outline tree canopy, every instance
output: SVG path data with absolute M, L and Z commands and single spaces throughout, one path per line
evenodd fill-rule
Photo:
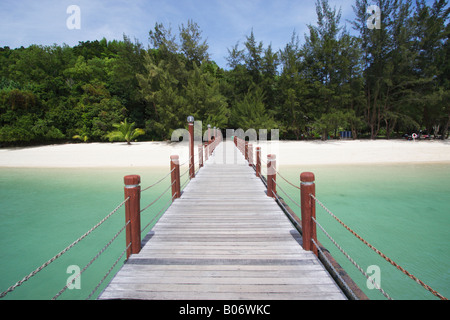
M 228 48 L 228 69 L 221 68 L 210 58 L 208 41 L 204 39 L 199 25 L 191 20 L 179 26 L 177 32 L 159 22 L 149 32 L 149 45 L 146 50 L 140 41 L 124 35 L 122 40 L 108 41 L 104 39 L 82 42 L 72 47 L 65 45 L 42 46 L 34 45 L 13 49 L 6 47 L 0 48 L 0 145 L 12 145 L 61 141 L 108 141 L 122 122 L 142 129 L 133 139 L 152 140 L 170 139 L 173 130 L 187 127 L 186 118 L 189 114 L 203 121 L 203 131 L 208 123 L 219 128 L 268 129 L 279 128 L 281 139 L 325 138 L 338 136 L 340 130 L 352 131 L 353 137 L 388 138 L 422 130 L 443 137 L 447 136 L 450 123 L 450 97 L 449 8 L 447 0 L 435 0 L 431 6 L 420 0 L 377 0 L 373 2 L 382 10 L 380 29 L 367 27 L 369 0 L 355 0 L 353 9 L 357 19 L 349 23 L 354 32 L 349 31 L 341 18 L 341 10 L 330 6 L 327 0 L 316 0 L 317 23 L 309 25 L 303 40 L 293 31 L 290 42 L 278 51 L 259 40 L 253 29 L 244 41 Z

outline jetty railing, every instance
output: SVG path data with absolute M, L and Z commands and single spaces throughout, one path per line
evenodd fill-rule
M 71 281 L 66 284 L 52 299 L 58 299 L 112 244 L 125 229 L 125 247 L 87 298 L 91 298 L 126 254 L 127 260 L 131 254 L 139 253 L 142 243 L 142 235 L 148 227 L 155 224 L 174 201 L 181 196 L 184 189 L 190 180 L 194 179 L 197 174 L 222 140 L 221 134 L 202 145 L 198 145 L 198 160 L 194 161 L 194 153 L 192 148 L 188 159 L 183 164 L 179 164 L 179 157 L 175 155 L 170 156 L 170 171 L 163 177 L 146 188 L 141 189 L 141 177 L 137 175 L 124 176 L 124 200 L 94 226 L 57 254 L 23 278 L 0 293 L 1 299 L 33 277 L 82 241 L 118 212 L 121 208 L 125 206 L 125 222 L 112 237 Z M 312 172 L 301 172 L 299 186 L 285 178 L 276 168 L 276 155 L 269 154 L 266 162 L 261 158 L 261 147 L 256 147 L 256 156 L 254 157 L 253 145 L 235 136 L 234 141 L 236 146 L 242 153 L 250 166 L 254 168 L 256 176 L 260 177 L 263 182 L 267 187 L 267 196 L 274 198 L 287 215 L 293 224 L 302 235 L 304 249 L 315 253 L 349 298 L 354 299 L 367 299 L 367 297 L 334 258 L 317 239 L 316 227 L 318 227 L 355 267 L 387 298 L 392 299 L 350 256 L 329 234 L 317 220 L 315 207 L 316 203 L 335 219 L 347 230 L 392 265 L 440 299 L 447 300 L 445 297 L 406 270 L 365 240 L 339 219 L 315 195 L 315 178 Z M 166 181 L 170 177 L 170 184 L 145 207 L 141 210 L 141 197 L 142 193 Z M 141 228 L 142 213 L 155 206 L 170 190 L 172 194 L 168 198 L 145 226 Z M 286 185 L 296 189 L 301 201 L 294 200 L 277 181 L 277 176 L 287 183 Z M 281 196 L 279 192 L 283 193 L 294 205 L 300 209 L 300 219 L 298 215 Z M 180 168 L 189 162 L 186 172 L 180 173 Z M 180 183 L 185 175 L 185 181 Z
M 215 131 L 216 136 L 210 137 L 209 141 L 204 144 L 205 152 L 203 152 L 203 145 L 198 145 L 198 160 L 194 162 L 194 157 L 193 148 L 190 148 L 191 152 L 189 157 L 184 163 L 180 164 L 178 155 L 172 155 L 170 158 L 170 171 L 164 176 L 157 181 L 145 188 L 141 189 L 141 177 L 138 175 L 128 175 L 124 177 L 124 200 L 120 203 L 108 214 L 90 229 L 73 242 L 50 259 L 2 292 L 0 292 L 0 299 L 5 297 L 8 293 L 12 292 L 43 270 L 78 244 L 96 230 L 119 211 L 123 207 L 125 207 L 125 222 L 113 236 L 83 268 L 68 281 L 64 287 L 53 296 L 52 301 L 57 299 L 72 285 L 78 280 L 81 276 L 114 242 L 125 230 L 125 247 L 99 282 L 87 297 L 86 300 L 90 299 L 97 291 L 125 255 L 127 260 L 131 254 L 139 253 L 142 245 L 142 234 L 146 231 L 148 227 L 154 225 L 161 217 L 168 208 L 172 202 L 181 196 L 183 190 L 191 179 L 193 179 L 204 164 L 203 158 L 208 159 L 222 140 L 221 134 Z M 156 197 L 147 205 L 141 210 L 141 194 L 146 191 L 157 186 L 166 181 L 170 177 L 170 185 Z M 171 189 L 171 195 L 168 201 L 164 202 L 157 212 L 153 212 L 153 216 L 145 226 L 141 228 L 142 213 L 156 206 Z M 185 165 L 189 163 L 187 170 L 180 174 L 180 167 Z M 181 185 L 181 179 L 186 176 L 185 180 Z
M 429 286 L 388 257 L 355 232 L 345 224 L 334 214 L 316 197 L 315 190 L 315 178 L 313 173 L 309 172 L 302 172 L 300 175 L 300 186 L 293 183 L 281 175 L 276 168 L 276 155 L 272 154 L 267 154 L 267 161 L 262 160 L 261 155 L 261 147 L 256 147 L 256 163 L 253 163 L 253 145 L 241 138 L 234 136 L 234 143 L 244 156 L 248 162 L 255 170 L 256 176 L 261 178 L 267 188 L 267 196 L 274 198 L 290 219 L 293 224 L 302 235 L 303 243 L 302 245 L 305 250 L 310 251 L 317 255 L 338 284 L 350 299 L 369 299 L 350 277 L 329 252 L 317 239 L 317 226 L 338 249 L 363 275 L 378 290 L 388 299 L 392 300 L 391 296 L 382 289 L 377 282 L 366 273 L 356 262 L 335 240 L 317 220 L 315 207 L 316 203 L 335 219 L 342 226 L 368 247 L 379 255 L 389 263 L 437 297 L 442 300 L 447 300 L 447 298 Z M 293 199 L 277 182 L 277 175 L 290 186 L 298 190 L 300 201 Z M 279 194 L 278 190 L 282 192 L 294 205 L 300 209 L 300 219 L 295 211 L 291 209 Z M 266 170 L 265 175 L 262 171 L 262 162 L 266 165 Z

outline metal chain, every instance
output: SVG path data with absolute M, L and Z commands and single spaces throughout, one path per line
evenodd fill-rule
M 122 232 L 130 222 L 130 220 L 128 220 L 124 225 L 113 237 L 97 254 L 97 255 L 92 258 L 89 262 L 72 280 L 72 282 L 79 278 L 84 271 L 102 254 Z M 56 300 L 61 294 L 65 292 L 69 286 L 68 282 L 53 298 L 52 300 Z
M 299 204 L 288 195 L 280 186 L 272 177 L 273 182 L 276 184 L 277 188 L 283 192 L 290 200 L 300 208 L 301 208 L 301 205 Z
M 321 249 L 314 240 L 315 239 L 311 239 L 328 264 L 336 275 L 341 281 L 343 284 L 348 290 L 351 293 L 355 300 L 358 300 L 356 296 L 353 292 L 348 286 L 346 282 L 342 279 L 340 275 L 335 269 L 331 263 L 323 253 Z M 285 208 L 287 213 L 291 218 L 290 220 L 297 226 L 301 228 L 299 224 L 294 218 L 283 204 L 281 201 L 279 203 Z M 297 206 L 301 207 L 298 203 L 293 200 L 288 194 L 277 185 L 277 187 L 285 193 Z M 279 193 L 275 193 L 275 195 L 279 201 L 281 199 L 278 194 Z M 274 179 L 273 181 L 276 183 Z
M 333 270 L 334 274 L 338 277 L 341 282 L 351 294 L 353 296 L 354 300 L 359 300 L 352 290 L 349 288 L 347 284 L 344 280 L 336 270 L 332 264 L 325 255 L 320 247 L 312 237 L 311 240 L 322 256 L 326 261 L 327 262 L 329 267 Z
M 190 158 L 189 160 L 189 156 L 188 159 L 183 163 L 178 165 L 180 166 L 180 167 L 184 165 L 189 162 Z
M 302 189 L 298 186 L 292 183 L 285 178 L 275 169 L 276 174 L 278 175 L 285 181 L 292 186 L 300 190 Z
M 121 254 L 104 276 L 99 283 L 90 294 L 86 299 L 87 300 L 89 300 L 92 296 L 98 289 L 104 281 L 112 271 L 117 264 L 121 259 L 131 245 L 131 242 L 130 242 L 127 247 L 123 250 Z
M 180 180 L 181 178 L 182 177 L 188 173 L 190 168 L 190 165 L 188 169 L 189 170 L 187 170 L 182 174 L 180 176 Z
M 60 257 L 69 250 L 77 244 L 97 228 L 110 217 L 122 207 L 129 199 L 128 196 L 124 201 L 120 203 L 117 207 L 98 223 L 88 231 L 56 255 L 21 280 L 16 283 L 0 294 L 0 298 L 4 297 L 10 292 L 11 292 L 28 280 L 46 267 Z
M 169 173 L 158 181 L 151 185 L 141 190 L 141 193 L 153 187 L 161 182 L 169 176 L 175 169 L 175 166 Z
M 184 190 L 184 188 L 188 183 L 189 181 L 190 183 L 190 179 L 188 177 L 183 184 L 182 186 L 181 184 L 180 190 Z
M 281 205 L 282 206 L 283 206 L 286 211 L 285 212 L 289 215 L 290 219 L 289 219 L 294 225 L 295 226 L 301 229 L 301 225 L 294 219 L 296 218 L 292 216 L 288 209 L 284 205 L 281 201 L 281 199 L 277 193 L 275 193 L 275 195 L 277 199 Z
M 174 194 L 165 204 L 162 208 L 150 222 L 143 228 L 142 227 L 141 233 L 149 226 L 158 218 L 159 221 L 158 215 L 159 216 L 164 209 L 165 207 L 166 209 L 164 210 L 167 210 L 166 206 L 171 202 L 172 202 L 177 193 L 174 193 Z
M 365 240 L 345 224 L 338 218 L 327 208 L 326 208 L 324 204 L 317 199 L 314 195 L 310 194 L 310 195 L 322 208 L 342 225 L 346 229 L 350 232 L 361 241 L 378 254 L 382 257 L 388 262 L 416 282 L 429 291 L 434 295 L 438 297 L 442 300 L 449 300 L 443 296 L 435 290 L 413 275 L 392 260 Z
M 374 285 L 387 299 L 392 300 L 392 298 L 371 279 L 370 278 L 360 266 L 346 253 L 342 248 L 326 231 L 316 220 L 313 216 L 312 219 L 316 224 L 324 233 L 330 240 L 347 258 L 365 277 L 371 281 Z
M 152 202 L 144 208 L 145 209 L 140 210 L 140 214 L 141 213 L 147 209 L 159 200 L 173 185 L 176 181 L 174 180 L 170 186 L 164 191 L 163 192 L 163 193 Z

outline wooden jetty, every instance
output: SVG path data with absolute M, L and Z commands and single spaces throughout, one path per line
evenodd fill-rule
M 283 299 L 347 299 L 313 251 L 303 250 L 301 236 L 274 199 L 266 196 L 266 187 L 231 141 L 225 141 L 217 146 L 214 153 L 185 188 L 180 198 L 176 199 L 158 222 L 142 241 L 142 248 L 138 254 L 132 254 L 102 293 L 98 299 L 184 299 L 188 300 L 203 299 L 225 300 L 248 299 L 268 300 Z

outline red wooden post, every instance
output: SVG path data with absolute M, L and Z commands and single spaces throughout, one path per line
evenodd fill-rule
M 267 157 L 267 196 L 275 198 L 276 190 L 276 155 L 270 153 Z
M 209 156 L 209 146 L 208 142 L 205 142 L 204 146 L 205 148 L 205 161 L 207 161 Z
M 237 136 L 233 136 L 235 137 L 232 139 L 234 139 L 234 143 L 237 148 Z
M 248 158 L 249 166 L 253 166 L 253 145 L 249 143 L 248 146 Z
M 193 179 L 195 177 L 195 173 L 194 154 L 194 127 L 193 118 L 192 116 L 192 121 L 189 122 L 189 173 L 190 179 Z M 188 117 L 188 121 L 190 120 Z
M 310 195 L 315 195 L 315 177 L 313 173 L 309 172 L 304 172 L 300 174 L 301 186 L 301 214 L 302 226 L 303 248 L 308 251 L 312 251 L 318 256 L 318 251 L 311 238 L 317 243 L 316 225 L 312 218 L 316 219 L 315 208 L 315 202 Z
M 177 155 L 174 155 L 170 156 L 171 179 L 172 189 L 172 201 L 174 201 L 174 199 L 178 198 L 181 196 L 180 189 L 180 179 L 179 160 L 179 156 Z
M 248 160 L 248 143 L 249 142 L 245 141 L 245 160 L 249 161 Z
M 125 222 L 128 223 L 126 227 L 126 247 L 131 243 L 127 250 L 127 260 L 131 254 L 135 254 L 140 252 L 141 246 L 141 234 L 140 211 L 140 193 L 141 189 L 140 184 L 141 180 L 139 175 L 129 175 L 124 177 L 124 193 L 125 199 L 129 198 L 125 205 Z
M 199 162 L 199 166 L 200 168 L 203 167 L 203 147 L 201 143 L 199 146 L 198 144 L 198 150 Z
M 258 147 L 256 149 L 256 176 L 259 177 L 261 176 L 261 149 L 262 148 Z

